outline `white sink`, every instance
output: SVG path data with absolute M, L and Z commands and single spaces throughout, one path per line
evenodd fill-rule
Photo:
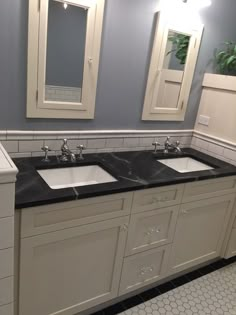
M 62 168 L 50 169 L 39 170 L 37 171 L 39 174 L 49 186 L 50 188 L 55 189 L 59 189 L 71 187 L 81 186 L 92 185 L 111 182 L 116 182 L 117 180 L 107 172 L 97 165 L 92 165 L 90 166 L 82 166 Z
M 188 157 L 184 157 L 182 158 L 163 159 L 157 160 L 157 161 L 181 173 L 193 172 L 206 170 L 210 170 L 214 169 L 214 168 L 196 160 L 192 158 Z

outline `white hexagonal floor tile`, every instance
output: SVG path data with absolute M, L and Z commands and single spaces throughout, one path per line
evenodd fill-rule
M 234 263 L 216 271 L 208 274 L 184 285 L 139 305 L 124 312 L 120 313 L 120 315 L 208 315 L 236 315 L 236 263 Z

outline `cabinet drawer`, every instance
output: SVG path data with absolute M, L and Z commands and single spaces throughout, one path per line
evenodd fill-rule
M 226 177 L 218 179 L 208 180 L 204 180 L 196 182 L 191 183 L 187 183 L 185 186 L 183 198 L 183 202 L 188 202 L 203 199 L 231 193 L 235 193 L 236 191 L 236 177 L 234 176 L 232 177 Z
M 50 232 L 76 226 L 105 220 L 123 216 L 129 215 L 131 210 L 132 197 L 133 193 L 121 193 L 123 194 L 118 194 L 99 197 L 86 199 L 75 201 L 43 206 L 26 209 L 22 211 L 22 218 L 21 238 Z
M 14 315 L 14 308 L 13 303 L 10 304 L 2 306 L 0 306 L 0 314 L 3 315 Z
M 158 188 L 148 189 L 140 191 L 135 192 L 134 195 L 134 199 L 132 208 L 132 212 L 139 212 L 157 209 L 159 208 L 171 206 L 178 204 L 180 204 L 182 198 L 183 190 L 184 185 L 175 185 L 173 186 L 167 186 Z
M 159 248 L 147 251 L 125 258 L 124 261 L 122 274 L 119 295 L 121 295 L 137 289 L 157 281 L 166 276 L 167 267 L 166 268 L 170 252 L 170 245 L 166 245 Z
M 14 252 L 13 248 L 9 248 L 9 249 L 0 250 L 0 278 L 3 278 L 8 277 L 13 275 L 13 262 L 14 256 L 13 258 Z
M 0 218 L 2 217 L 6 217 L 13 216 L 14 214 L 14 209 L 15 205 L 14 204 L 15 186 L 14 184 L 1 184 L 0 187 L 0 194 L 1 198 L 0 209 Z
M 179 207 L 181 206 L 172 206 L 174 207 L 169 207 L 152 211 L 144 212 L 132 215 L 131 218 L 130 224 L 126 252 L 126 256 L 130 255 L 149 249 L 159 246 L 167 244 L 173 241 L 174 231 L 178 215 Z
M 226 254 L 226 258 L 230 258 L 234 256 L 236 256 L 236 228 L 234 228 L 231 233 L 230 239 L 228 245 Z

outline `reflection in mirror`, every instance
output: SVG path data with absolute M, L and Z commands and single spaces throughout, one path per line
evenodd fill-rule
M 86 38 L 87 16 L 87 10 L 81 7 L 74 5 L 70 5 L 64 6 L 64 4 L 55 0 L 49 0 L 48 13 L 47 53 L 46 57 L 45 100 L 50 101 L 54 101 L 80 103 L 82 96 L 82 89 L 84 66 L 84 59 Z
M 160 103 L 162 108 L 177 108 L 178 106 L 181 88 L 185 67 L 187 57 L 189 48 L 190 38 L 192 38 L 188 35 L 171 30 L 169 30 L 168 33 L 167 42 L 165 50 L 164 59 L 163 65 L 161 73 L 160 86 L 160 91 L 158 99 Z

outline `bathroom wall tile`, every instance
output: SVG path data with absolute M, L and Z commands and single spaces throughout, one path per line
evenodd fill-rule
M 106 144 L 106 139 L 90 139 L 89 138 L 88 143 L 87 145 L 88 149 L 94 149 L 92 148 L 96 149 L 105 148 Z
M 123 147 L 124 141 L 124 139 L 122 138 L 109 138 L 107 139 L 106 140 L 106 147 L 109 148 L 116 148 Z
M 13 266 L 14 252 L 13 248 L 9 248 L 9 249 L 0 250 L 0 279 L 3 278 L 5 278 L 13 275 L 14 270 Z
M 0 219 L 0 249 L 4 249 L 9 248 L 14 246 L 14 218 L 12 217 L 7 217 L 9 218 L 4 218 Z
M 35 152 L 40 151 L 44 144 L 43 140 L 36 140 L 32 141 L 28 140 L 30 141 L 20 141 L 19 144 L 19 152 Z
M 32 153 L 31 155 L 31 152 L 25 152 L 21 153 L 9 153 L 10 157 L 13 158 L 20 158 L 27 157 L 31 157 Z
M 45 146 L 49 146 L 50 149 L 54 151 L 56 150 L 60 150 L 62 145 L 62 141 L 55 139 L 51 140 L 53 139 L 49 140 L 45 140 L 44 143 Z M 39 150 L 40 149 L 36 150 L 39 151 Z
M 1 142 L 3 146 L 8 153 L 13 153 L 18 152 L 18 141 L 10 141 L 6 140 L 8 141 L 3 141 Z
M 196 146 L 203 149 L 208 150 L 209 142 L 203 140 L 198 138 L 196 138 L 195 143 Z
M 13 302 L 13 289 L 14 277 L 9 277 L 0 280 L 0 305 L 8 304 L 12 302 Z
M 142 147 L 153 147 L 152 144 L 154 142 L 154 138 L 150 138 L 142 137 L 140 138 L 139 139 L 139 145 Z
M 236 161 L 236 151 L 228 149 L 225 148 L 223 154 L 223 156 L 231 160 L 232 160 Z
M 140 139 L 138 138 L 125 138 L 124 141 L 124 147 L 130 148 L 137 147 L 138 147 L 140 143 Z
M 208 151 L 212 152 L 218 155 L 223 155 L 224 148 L 221 146 L 211 143 L 209 143 L 208 147 Z

